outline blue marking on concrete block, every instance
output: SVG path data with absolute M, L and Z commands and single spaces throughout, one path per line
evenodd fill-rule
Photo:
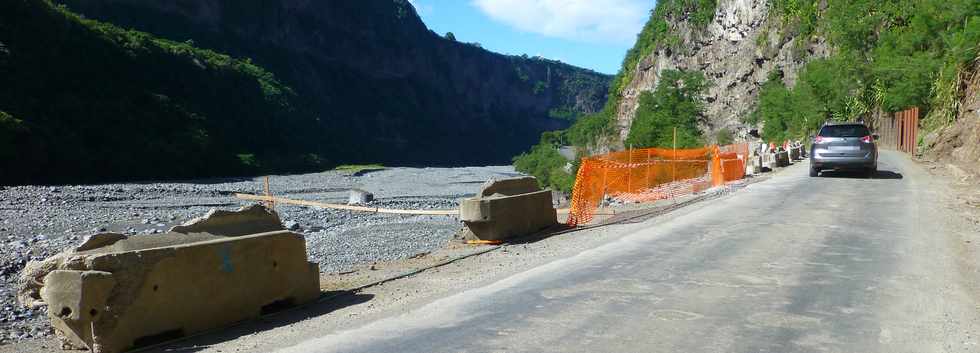
M 219 255 L 221 258 L 222 263 L 221 266 L 221 270 L 224 272 L 234 272 L 234 267 L 232 263 L 231 256 L 231 244 L 227 244 L 219 248 Z

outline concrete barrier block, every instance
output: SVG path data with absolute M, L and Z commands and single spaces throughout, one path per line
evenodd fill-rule
M 541 190 L 535 177 L 521 177 L 502 179 L 492 179 L 487 181 L 482 187 L 480 191 L 477 195 L 479 197 L 490 197 L 496 195 L 517 195 L 524 194 Z
M 48 284 L 40 289 L 41 298 L 48 304 L 48 310 L 52 325 L 62 339 L 70 343 L 69 348 L 87 348 L 86 338 L 95 336 L 94 327 L 90 319 L 105 313 L 109 296 L 116 285 L 115 279 L 111 273 L 99 271 L 81 271 L 58 270 L 48 273 L 44 280 Z
M 769 169 L 769 170 L 773 169 L 776 165 L 776 161 L 775 154 L 767 152 L 761 154 L 759 160 L 760 170 Z
M 475 198 L 463 200 L 460 207 L 460 217 L 467 227 L 474 238 L 482 240 L 502 240 L 514 237 L 532 234 L 557 224 L 557 214 L 552 205 L 552 194 L 550 190 L 542 190 L 538 187 L 536 179 L 532 177 L 518 178 L 488 181 Z
M 48 316 L 59 337 L 67 347 L 87 348 L 97 353 L 113 353 L 172 339 L 256 317 L 275 310 L 312 301 L 319 297 L 319 270 L 316 264 L 307 261 L 305 240 L 302 235 L 287 231 L 276 231 L 257 234 L 228 237 L 200 234 L 187 235 L 174 233 L 152 236 L 129 237 L 95 249 L 62 253 L 55 263 L 56 267 L 43 277 L 40 298 L 48 308 Z
M 790 165 L 790 155 L 788 151 L 780 151 L 775 153 L 775 163 L 777 167 L 786 167 Z
M 196 218 L 178 226 L 172 227 L 169 232 L 186 234 L 201 233 L 224 236 L 236 236 L 276 231 L 285 230 L 276 212 L 260 205 L 256 204 L 240 208 L 236 211 L 230 211 L 213 209 L 204 216 Z
M 801 153 L 801 149 L 798 147 L 793 147 L 789 149 L 789 158 L 793 161 L 797 161 L 802 159 Z

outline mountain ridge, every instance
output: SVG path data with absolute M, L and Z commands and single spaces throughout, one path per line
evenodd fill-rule
M 346 133 L 330 138 L 342 142 L 334 146 L 352 162 L 436 164 L 485 164 L 507 162 L 511 156 L 533 144 L 541 132 L 567 127 L 578 115 L 597 112 L 606 100 L 608 76 L 555 61 L 490 53 L 474 43 L 460 43 L 430 32 L 409 2 L 401 0 L 378 0 L 324 3 L 296 0 L 244 1 L 209 0 L 190 2 L 161 2 L 146 0 L 57 0 L 73 10 L 90 17 L 177 40 L 192 40 L 196 45 L 250 59 L 268 69 L 297 91 L 320 117 Z M 474 149 L 464 151 L 450 148 L 468 141 L 491 138 L 501 142 L 496 150 Z M 393 159 L 390 150 L 407 152 Z M 374 148 L 375 143 L 391 146 Z
M 228 176 L 315 171 L 346 163 L 443 166 L 502 164 L 535 142 L 541 132 L 567 127 L 581 115 L 599 110 L 606 98 L 609 76 L 555 61 L 491 53 L 472 43 L 458 43 L 429 31 L 408 2 L 397 0 L 322 3 L 297 0 L 261 1 L 75 1 L 15 0 L 0 5 L 0 72 L 12 72 L 0 92 L 0 151 L 0 184 L 75 183 Z

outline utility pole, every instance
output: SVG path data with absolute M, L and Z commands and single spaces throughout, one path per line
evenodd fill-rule
M 627 193 L 632 193 L 631 183 L 632 169 L 633 168 L 632 161 L 633 161 L 632 154 L 632 145 L 630 144 L 628 148 L 628 163 L 627 174 Z

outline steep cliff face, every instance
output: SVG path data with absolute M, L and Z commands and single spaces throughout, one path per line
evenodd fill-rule
M 158 1 L 154 0 L 58 0 L 72 10 L 93 18 L 199 46 L 246 58 L 266 68 L 291 87 L 326 127 L 322 137 L 333 158 L 346 162 L 373 161 L 395 164 L 483 164 L 509 162 L 509 158 L 536 142 L 541 132 L 567 127 L 578 114 L 596 112 L 605 101 L 610 77 L 557 62 L 491 53 L 475 45 L 448 40 L 428 30 L 409 3 L 403 0 L 333 1 L 286 0 L 273 1 L 247 0 Z M 490 142 L 475 148 L 458 148 L 476 141 Z
M 706 109 L 700 127 L 705 136 L 713 136 L 713 132 L 726 128 L 742 138 L 754 127 L 742 121 L 751 112 L 757 101 L 760 88 L 774 70 L 782 71 L 785 84 L 792 86 L 796 80 L 798 70 L 811 59 L 829 56 L 829 50 L 824 40 L 817 38 L 798 45 L 794 33 L 782 33 L 778 20 L 769 16 L 769 3 L 764 0 L 718 0 L 712 20 L 705 26 L 698 26 L 685 14 L 667 17 L 668 30 L 679 39 L 676 44 L 660 45 L 639 60 L 622 90 L 616 112 L 616 127 L 620 143 L 626 138 L 638 107 L 640 93 L 654 90 L 664 69 L 700 70 L 712 83 L 705 97 Z M 613 148 L 623 147 L 614 143 Z

